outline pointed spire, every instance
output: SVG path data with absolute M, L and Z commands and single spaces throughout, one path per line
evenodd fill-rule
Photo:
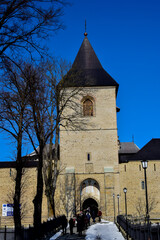
M 118 83 L 104 70 L 91 45 L 87 37 L 87 33 L 85 32 L 85 38 L 84 38 L 80 48 L 74 61 L 72 67 L 69 71 L 66 77 L 66 80 L 68 77 L 68 86 L 76 86 L 80 87 L 95 86 L 115 86 L 117 91 L 118 91 Z M 76 80 L 76 84 L 74 81 L 70 80 L 74 78 L 70 76 L 74 76 L 75 72 L 78 72 L 78 80 Z M 85 30 L 86 32 L 86 21 L 85 23 Z
M 85 31 L 84 35 L 85 37 L 89 34 L 86 32 L 86 19 L 85 22 Z

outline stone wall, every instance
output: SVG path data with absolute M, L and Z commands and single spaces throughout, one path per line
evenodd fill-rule
M 112 167 L 105 167 L 103 172 L 94 172 L 86 173 L 84 172 L 76 173 L 73 168 L 66 169 L 65 172 L 59 175 L 56 194 L 56 209 L 57 215 L 63 214 L 67 215 L 66 206 L 66 202 L 68 205 L 70 210 L 74 213 L 80 211 L 83 201 L 80 197 L 80 187 L 82 182 L 87 179 L 95 179 L 99 185 L 100 191 L 100 200 L 94 199 L 97 201 L 99 209 L 101 209 L 104 219 L 113 220 L 114 212 L 114 199 L 115 201 L 115 215 L 118 215 L 118 203 L 117 194 L 120 194 L 120 214 L 125 214 L 125 206 L 123 188 L 127 187 L 127 207 L 129 215 L 140 216 L 136 208 L 141 208 L 141 215 L 145 214 L 145 189 L 142 189 L 142 181 L 144 181 L 144 171 L 141 166 L 141 162 L 136 161 L 120 164 L 119 167 L 120 172 L 113 171 Z M 159 219 L 160 213 L 160 186 L 159 181 L 160 161 L 149 161 L 147 171 L 148 194 L 149 206 L 152 205 L 152 210 L 150 213 L 151 218 Z M 26 172 L 24 175 L 24 191 L 22 195 L 22 212 L 24 215 L 22 221 L 23 225 L 33 224 L 33 204 L 32 202 L 36 192 L 36 178 L 37 172 L 36 168 L 27 168 Z M 5 168 L 1 168 L 0 171 L 0 226 L 8 225 L 9 226 L 13 226 L 13 217 L 2 217 L 2 204 L 8 203 L 12 203 L 12 199 L 14 188 L 14 184 L 13 179 L 15 175 L 15 169 Z M 44 194 L 43 199 L 43 204 L 42 221 L 47 219 L 48 213 L 47 199 Z M 95 198 L 88 194 L 88 197 Z M 116 182 L 116 181 L 120 184 L 120 188 Z M 113 193 L 115 194 L 115 198 L 113 198 Z M 49 216 L 53 216 L 51 212 Z
M 33 217 L 34 207 L 33 202 L 32 202 L 36 193 L 37 170 L 36 168 L 35 168 L 26 168 L 23 175 L 22 182 L 21 203 L 22 224 L 22 225 L 26 225 L 33 224 Z M 7 168 L 0 168 L 0 220 L 0 226 L 9 225 L 9 226 L 13 226 L 13 217 L 8 217 L 2 216 L 2 204 L 6 204 L 10 203 L 11 204 L 13 203 L 14 189 L 15 185 L 14 181 L 15 175 L 15 169 Z M 44 194 L 43 198 L 42 211 L 42 220 L 46 220 L 48 217 L 47 199 L 46 198 Z
M 123 188 L 126 187 L 127 189 L 127 204 L 128 214 L 131 214 L 135 216 L 138 216 L 139 214 L 136 208 L 140 209 L 141 206 L 142 208 L 142 214 L 145 213 L 146 200 L 145 197 L 145 189 L 142 189 L 142 181 L 144 181 L 144 171 L 141 165 L 141 161 L 133 161 L 135 162 L 130 162 L 122 164 L 120 164 L 120 213 L 124 214 L 125 212 L 125 206 Z M 153 160 L 148 162 L 147 174 L 147 178 L 148 196 L 149 208 L 151 207 L 154 209 L 150 212 L 150 216 L 154 218 L 159 218 L 160 214 L 160 188 L 159 179 L 160 165 L 160 161 L 153 161 Z

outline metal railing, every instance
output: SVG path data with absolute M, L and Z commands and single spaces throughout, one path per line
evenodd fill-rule
M 120 216 L 117 216 L 117 222 L 119 226 L 123 229 L 128 237 L 134 240 L 160 240 L 160 227 L 159 223 L 155 224 L 151 224 L 151 222 L 150 221 L 149 225 L 143 222 L 144 223 L 134 223 L 126 217 L 122 215 L 118 215 Z
M 22 227 L 19 233 L 17 235 L 14 228 L 8 228 L 5 226 L 4 228 L 0 228 L 0 240 L 20 240 L 18 239 L 25 240 L 29 240 L 42 239 L 55 233 L 60 229 L 64 218 L 64 216 L 61 216 L 56 218 L 47 220 L 47 221 L 42 223 L 39 229 L 38 235 L 34 230 L 34 227 L 32 226 L 27 227 L 29 228 Z

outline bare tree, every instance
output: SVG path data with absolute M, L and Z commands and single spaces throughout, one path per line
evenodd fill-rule
M 85 128 L 85 123 L 84 119 L 80 118 L 81 114 L 79 100 L 78 100 L 81 95 L 83 95 L 84 91 L 83 87 L 79 87 L 71 88 L 68 93 L 68 86 L 66 83 L 66 74 L 70 67 L 70 65 L 65 61 L 61 60 L 54 63 L 54 65 L 49 63 L 49 68 L 47 78 L 48 86 L 50 86 L 49 91 L 50 100 L 51 106 L 50 111 L 48 111 L 51 129 L 55 129 L 54 135 L 54 139 L 52 133 L 50 136 L 49 151 L 44 162 L 44 166 L 43 170 L 46 189 L 46 195 L 49 200 L 50 205 L 54 216 L 56 215 L 55 210 L 55 195 L 57 180 L 61 170 L 60 167 L 59 153 L 58 149 L 59 143 L 59 128 L 61 125 L 65 128 L 70 128 L 73 130 L 79 130 Z M 80 73 L 75 71 L 75 74 L 70 75 L 70 79 L 67 79 L 67 81 L 77 82 L 79 81 Z M 53 149 L 53 140 L 55 141 L 54 148 L 54 152 Z M 69 109 L 70 115 L 68 112 Z M 65 166 L 61 166 L 62 168 Z
M 21 227 L 21 219 L 19 206 L 20 200 L 20 195 L 22 172 L 22 146 L 24 131 L 25 118 L 26 112 L 25 113 L 28 97 L 28 82 L 24 81 L 22 78 L 17 76 L 21 70 L 22 73 L 23 71 L 20 64 L 16 62 L 17 56 L 28 53 L 32 58 L 34 52 L 38 52 L 41 55 L 45 53 L 42 39 L 47 39 L 50 33 L 62 28 L 62 23 L 60 18 L 63 14 L 63 9 L 66 4 L 66 1 L 56 0 L 2 0 L 0 7 L 0 63 L 2 68 L 2 62 L 7 70 L 5 71 L 6 77 L 6 84 L 3 80 L 3 89 L 1 92 L 0 100 L 2 108 L 1 107 L 0 118 L 1 129 L 9 133 L 15 140 L 17 144 L 16 171 L 17 170 L 14 200 L 14 214 L 15 228 L 18 229 Z M 9 63 L 15 63 L 16 70 L 9 66 Z
M 54 158 L 50 155 L 50 159 L 46 184 L 48 190 L 49 188 L 49 199 L 55 216 L 54 203 L 54 198 L 56 187 L 57 178 L 59 173 L 58 162 L 59 125 L 69 126 L 73 129 L 82 128 L 80 123 L 83 119 L 77 120 L 78 113 L 80 115 L 79 106 L 77 100 L 82 88 L 73 88 L 69 93 L 62 75 L 64 74 L 61 67 L 58 76 L 60 77 L 51 76 L 45 63 L 39 65 L 33 66 L 33 64 L 21 64 L 21 67 L 13 66 L 9 64 L 3 83 L 3 87 L 0 98 L 2 107 L 2 111 L 0 114 L 1 129 L 2 129 L 12 135 L 17 140 L 16 177 L 14 204 L 14 219 L 17 231 L 21 226 L 21 219 L 19 206 L 21 195 L 21 185 L 23 164 L 22 157 L 22 146 L 24 133 L 27 133 L 38 157 L 37 186 L 37 191 L 33 202 L 34 204 L 34 226 L 37 233 L 41 223 L 42 198 L 43 194 L 43 176 L 42 171 L 43 167 L 44 149 L 49 140 L 51 146 L 53 139 L 53 134 L 55 134 L 55 141 Z M 65 114 L 66 109 L 72 109 L 71 114 Z M 36 147 L 36 140 L 38 143 L 38 151 Z M 77 79 L 76 75 L 73 79 Z M 83 128 L 85 125 L 83 120 L 83 122 Z
M 28 52 L 32 56 L 35 51 L 40 54 L 44 53 L 44 48 L 42 44 L 43 43 L 42 39 L 47 39 L 50 34 L 63 27 L 63 25 L 60 17 L 63 15 L 63 9 L 66 4 L 65 0 L 29 0 L 1 0 L 0 11 L 0 62 L 2 63 L 5 58 L 15 60 L 15 55 L 17 58 L 17 54 L 21 53 L 21 55 Z
M 32 67 L 32 64 L 23 64 L 23 63 L 16 65 L 8 63 L 6 66 L 6 71 L 4 76 L 1 80 L 1 85 L 2 87 L 0 97 L 1 108 L 0 117 L 0 128 L 5 131 L 12 136 L 15 140 L 17 144 L 16 169 L 15 187 L 14 200 L 14 219 L 16 231 L 17 233 L 21 227 L 21 212 L 19 207 L 21 200 L 22 178 L 23 170 L 22 147 L 24 140 L 25 133 L 29 133 L 30 139 L 36 151 L 37 151 L 34 142 L 33 138 L 31 135 L 30 130 L 35 130 L 35 134 L 38 141 L 39 148 L 39 152 L 37 152 L 39 160 L 38 168 L 37 183 L 37 193 L 34 200 L 35 211 L 34 214 L 34 222 L 35 228 L 40 225 L 41 221 L 41 209 L 43 189 L 43 179 L 42 175 L 43 159 L 43 149 L 45 145 L 50 134 L 50 129 L 52 133 L 52 131 L 48 123 L 47 114 L 47 110 L 49 106 L 47 95 L 47 86 L 45 82 L 44 75 L 43 67 L 41 66 Z
M 136 210 L 139 216 L 140 217 L 144 217 L 146 213 L 146 211 L 145 198 L 139 197 L 136 202 L 135 205 Z M 148 203 L 148 210 L 149 214 L 154 210 L 159 202 L 159 200 L 158 202 L 154 196 L 149 196 Z
M 21 213 L 19 208 L 21 196 L 22 173 L 23 169 L 22 152 L 22 146 L 24 134 L 25 129 L 28 124 L 27 119 L 27 107 L 29 96 L 29 85 L 27 80 L 25 76 L 25 71 L 21 72 L 24 66 L 25 65 L 21 64 L 21 69 L 14 65 L 8 64 L 6 68 L 5 74 L 1 81 L 0 104 L 1 105 L 0 118 L 0 129 L 7 133 L 15 140 L 17 149 L 16 154 L 16 174 L 15 181 L 14 204 L 14 216 L 15 228 L 17 232 L 21 227 Z
M 37 190 L 36 195 L 33 201 L 34 205 L 34 222 L 35 232 L 38 232 L 41 222 L 42 199 L 43 193 L 43 173 L 42 173 L 44 161 L 44 152 L 46 144 L 50 141 L 50 160 L 52 157 L 52 146 L 53 136 L 55 132 L 55 139 L 54 160 L 55 158 L 54 165 L 54 170 L 52 167 L 52 161 L 49 162 L 47 172 L 48 172 L 48 176 L 52 175 L 52 170 L 54 171 L 55 177 L 58 173 L 56 165 L 58 161 L 58 141 L 59 129 L 58 125 L 59 123 L 57 119 L 60 116 L 57 116 L 58 107 L 56 99 L 58 95 L 55 95 L 56 85 L 54 85 L 48 81 L 47 74 L 48 69 L 47 68 L 48 65 L 44 63 L 37 66 L 30 65 L 30 69 L 28 71 L 28 80 L 30 83 L 30 98 L 29 102 L 30 106 L 30 117 L 33 121 L 27 130 L 27 132 L 38 158 L 37 184 Z M 35 143 L 33 140 L 34 134 L 38 142 L 38 151 Z M 49 191 L 50 182 L 48 180 L 47 190 Z M 51 200 L 51 196 L 49 199 Z
M 48 86 L 45 77 L 45 68 L 41 65 L 33 67 L 33 64 L 18 64 L 19 67 L 16 65 L 9 63 L 6 65 L 7 69 L 1 83 L 3 87 L 1 91 L 0 98 L 1 105 L 0 120 L 0 128 L 8 133 L 16 140 L 17 144 L 16 171 L 15 187 L 14 202 L 14 219 L 16 231 L 17 233 L 21 227 L 21 213 L 19 208 L 21 199 L 22 179 L 23 167 L 22 150 L 22 146 L 24 139 L 25 133 L 28 133 L 28 135 L 38 156 L 37 192 L 34 201 L 34 226 L 37 233 L 38 233 L 38 229 L 41 223 L 41 210 L 42 206 L 43 184 L 43 177 L 42 173 L 43 163 L 43 150 L 46 144 L 49 137 L 55 131 L 51 127 L 47 111 L 50 106 L 50 102 L 48 98 Z M 38 140 L 39 151 L 37 151 L 36 144 L 33 140 Z
M 38 157 L 37 178 L 37 188 L 35 197 L 33 201 L 34 205 L 34 223 L 35 231 L 37 234 L 41 223 L 42 202 L 43 190 L 43 177 L 42 173 L 43 165 L 43 152 L 46 142 L 48 138 L 48 132 L 50 128 L 48 125 L 47 118 L 47 114 L 46 114 L 48 106 L 47 99 L 46 85 L 43 76 L 44 73 L 42 68 L 34 67 L 31 65 L 29 66 L 27 78 L 30 86 L 30 97 L 29 101 L 30 107 L 30 117 L 32 120 L 27 130 L 30 139 L 33 146 Z M 33 139 L 34 133 L 38 142 L 38 149 L 37 151 L 36 145 Z

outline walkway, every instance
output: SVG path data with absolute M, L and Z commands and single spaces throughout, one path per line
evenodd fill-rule
M 75 234 L 71 235 L 67 233 L 66 235 L 62 235 L 58 238 L 56 239 L 59 240 L 66 240 L 64 239 L 70 240 L 74 240 L 78 239 L 79 240 L 84 240 L 85 239 L 85 235 L 80 236 L 77 234 Z
M 69 240 L 76 240 L 76 239 L 80 240 L 84 240 L 85 238 L 85 231 L 83 231 L 83 235 L 81 236 L 78 235 L 77 231 L 77 227 L 74 227 L 73 230 L 73 235 L 70 235 L 69 227 L 68 229 L 67 227 L 67 232 L 64 236 L 61 232 L 61 235 L 57 238 L 56 239 L 57 240 L 66 240 L 64 239 Z M 55 239 L 54 236 L 53 235 L 53 239 Z M 51 240 L 52 240 L 52 238 L 50 238 Z
M 77 231 L 77 227 L 74 227 L 73 230 L 73 235 L 70 235 L 69 228 L 67 230 L 67 234 L 66 235 L 62 235 L 56 239 L 59 240 L 66 240 L 64 239 L 71 240 L 76 240 L 74 239 L 83 240 L 85 239 L 85 231 L 83 231 L 83 235 L 81 236 L 78 235 Z
M 109 221 L 102 220 L 102 222 L 101 223 L 91 224 L 91 226 L 87 231 L 87 235 L 85 235 L 86 231 L 83 231 L 83 236 L 78 236 L 77 231 L 76 233 L 77 228 L 75 226 L 74 230 L 74 234 L 72 235 L 69 234 L 69 229 L 67 229 L 67 233 L 66 235 L 62 235 L 59 231 L 57 238 L 54 238 L 57 236 L 53 236 L 50 240 L 77 240 L 85 240 L 83 239 L 90 240 L 100 239 L 103 240 L 116 240 L 114 239 L 120 240 L 124 240 L 124 238 L 121 233 L 118 229 L 116 225 L 112 222 L 107 222 Z

